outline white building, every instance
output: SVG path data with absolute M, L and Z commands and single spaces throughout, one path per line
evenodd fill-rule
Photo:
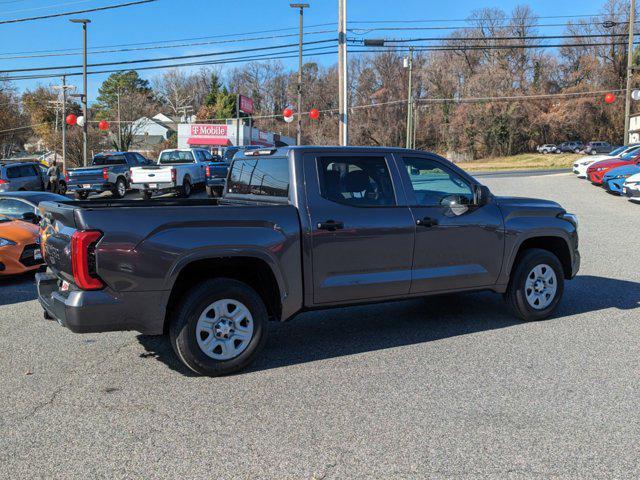
M 640 114 L 630 116 L 630 132 L 629 143 L 640 143 Z
M 290 137 L 271 132 L 264 131 L 242 124 L 238 130 L 235 119 L 227 120 L 226 124 L 212 124 L 182 123 L 178 125 L 178 139 L 177 144 L 178 148 L 187 148 L 196 146 L 209 147 L 233 146 L 238 145 L 242 146 L 246 145 L 277 146 L 295 145 L 295 139 Z

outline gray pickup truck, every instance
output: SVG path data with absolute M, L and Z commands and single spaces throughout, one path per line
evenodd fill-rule
M 222 198 L 198 200 L 42 202 L 42 241 L 48 271 L 37 275 L 38 295 L 46 316 L 77 333 L 134 330 L 147 334 L 167 334 L 178 358 L 196 373 L 213 376 L 235 372 L 247 366 L 265 343 L 268 320 L 285 321 L 306 310 L 467 291 L 488 290 L 503 294 L 516 315 L 524 320 L 541 320 L 552 314 L 563 294 L 564 280 L 576 276 L 580 261 L 576 218 L 552 201 L 496 196 L 459 168 L 435 154 L 394 148 L 340 147 L 308 147 L 248 151 L 233 160 Z

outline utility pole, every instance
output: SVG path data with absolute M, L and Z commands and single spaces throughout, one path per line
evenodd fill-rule
M 62 99 L 58 101 L 61 105 L 62 119 L 62 123 L 61 127 L 62 131 L 62 168 L 63 172 L 66 171 L 66 130 L 67 126 L 66 121 L 66 114 L 67 92 L 69 90 L 73 91 L 76 87 L 73 85 L 66 85 L 66 77 L 64 74 L 62 77 L 62 85 L 53 86 L 53 90 L 60 90 Z
M 83 91 L 81 98 L 83 109 L 84 125 L 82 126 L 83 130 L 83 162 L 84 166 L 87 166 L 88 149 L 88 125 L 89 121 L 88 117 L 87 98 L 87 42 L 87 24 L 92 22 L 87 19 L 71 19 L 71 23 L 78 23 L 82 24 L 83 32 Z
M 117 111 L 118 133 L 118 149 L 122 150 L 122 137 L 121 120 L 120 99 L 120 91 L 118 87 L 118 90 L 116 94 L 117 96 Z
M 339 0 L 338 5 L 339 10 L 338 15 L 338 66 L 339 88 L 339 143 L 342 147 L 348 145 L 348 112 L 347 77 L 348 73 L 346 35 L 347 26 L 346 13 L 347 15 L 346 4 L 347 0 Z
M 406 148 L 410 150 L 412 143 L 413 121 L 413 80 L 412 76 L 413 64 L 413 47 L 409 47 L 409 55 L 404 60 L 404 64 L 405 68 L 408 68 L 408 89 L 407 110 L 406 143 Z
M 291 8 L 299 8 L 299 65 L 298 72 L 297 95 L 297 145 L 302 145 L 302 140 L 301 120 L 302 116 L 302 79 L 303 57 L 303 14 L 304 8 L 309 8 L 310 4 L 290 4 Z
M 627 68 L 627 77 L 625 97 L 625 121 L 624 142 L 625 146 L 629 144 L 630 130 L 631 97 L 632 90 L 633 70 L 634 44 L 635 11 L 635 0 L 631 0 L 630 5 L 628 36 Z

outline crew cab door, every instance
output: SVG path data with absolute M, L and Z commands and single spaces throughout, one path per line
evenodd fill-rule
M 410 293 L 424 293 L 482 287 L 495 284 L 499 276 L 502 262 L 504 245 L 503 218 L 499 208 L 491 202 L 482 206 L 475 205 L 473 181 L 438 157 L 406 154 L 399 157 L 398 162 L 416 226 L 415 249 Z
M 409 292 L 415 228 L 413 218 L 405 200 L 399 176 L 391 157 L 380 154 L 371 155 L 356 153 L 347 155 L 343 153 L 309 154 L 304 155 L 304 169 L 311 243 L 313 296 L 313 304 L 340 303 L 405 295 Z

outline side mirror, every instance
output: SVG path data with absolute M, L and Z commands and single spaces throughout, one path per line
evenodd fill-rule
M 23 220 L 34 224 L 38 224 L 40 220 L 40 218 L 33 212 L 26 212 L 21 215 Z
M 489 201 L 491 197 L 491 193 L 488 187 L 484 185 L 477 185 L 475 188 L 475 204 L 478 206 L 483 206 L 490 202 Z

